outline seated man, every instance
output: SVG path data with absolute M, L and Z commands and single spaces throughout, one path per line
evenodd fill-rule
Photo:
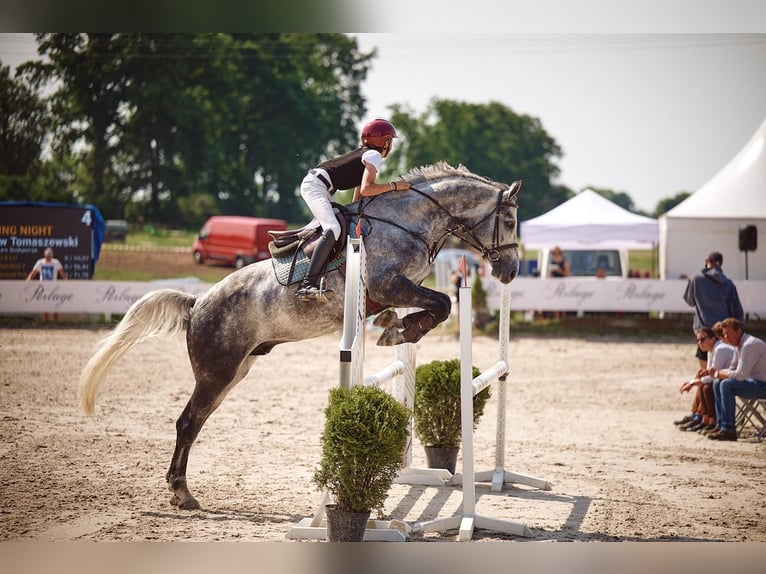
M 707 357 L 706 369 L 699 370 L 694 378 L 682 384 L 680 388 L 681 393 L 689 391 L 696 386 L 696 392 L 692 407 L 692 415 L 679 422 L 678 428 L 687 431 L 695 431 L 706 434 L 714 430 L 718 430 L 713 389 L 713 377 L 702 373 L 710 369 L 718 370 L 730 366 L 735 352 L 735 348 L 721 341 L 722 335 L 721 321 L 711 327 L 701 327 L 696 332 L 696 340 L 700 350 L 706 353 Z
M 742 324 L 739 320 L 731 317 L 721 321 L 724 341 L 736 348 L 734 361 L 728 369 L 710 369 L 705 373 L 717 379 L 714 385 L 717 421 L 720 430 L 706 435 L 713 440 L 738 440 L 735 427 L 736 395 L 745 398 L 766 398 L 766 342 L 744 332 Z

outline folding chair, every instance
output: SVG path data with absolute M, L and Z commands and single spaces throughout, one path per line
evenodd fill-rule
M 766 399 L 745 399 L 737 396 L 737 412 L 735 417 L 736 425 L 740 430 L 749 424 L 756 428 L 756 438 L 760 440 L 766 437 Z

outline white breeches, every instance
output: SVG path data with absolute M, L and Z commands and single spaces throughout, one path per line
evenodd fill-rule
M 330 194 L 323 183 L 315 176 L 311 174 L 307 174 L 303 180 L 300 187 L 300 193 L 314 217 L 308 226 L 312 226 L 317 223 L 321 226 L 323 230 L 331 230 L 337 242 L 340 236 L 341 228 L 337 220 L 331 204 Z

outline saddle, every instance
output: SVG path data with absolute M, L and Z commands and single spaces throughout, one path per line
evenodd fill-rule
M 322 233 L 321 225 L 307 225 L 301 228 L 289 230 L 273 230 L 268 232 L 273 239 L 268 246 L 271 254 L 274 271 L 277 279 L 281 285 L 290 285 L 300 282 L 306 274 L 315 245 Z M 351 223 L 352 215 L 345 206 L 332 202 L 333 210 L 341 228 L 340 237 L 334 246 L 323 271 L 324 273 L 338 269 L 345 263 L 345 251 L 346 241 L 349 231 L 352 227 Z

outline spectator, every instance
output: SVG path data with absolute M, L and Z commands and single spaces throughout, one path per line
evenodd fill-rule
M 38 276 L 41 281 L 63 279 L 67 279 L 63 266 L 59 260 L 53 257 L 53 249 L 47 246 L 44 251 L 43 258 L 38 259 L 25 280 L 31 280 Z
M 710 326 L 731 316 L 744 323 L 744 313 L 735 284 L 722 272 L 723 256 L 718 252 L 710 252 L 705 260 L 705 266 L 701 272 L 688 280 L 684 298 L 687 304 L 694 307 L 693 329 L 695 334 L 700 327 Z M 707 365 L 707 353 L 698 346 L 696 352 L 696 356 L 699 360 L 700 368 L 704 369 Z
M 556 278 L 561 278 L 569 276 L 570 272 L 570 264 L 566 259 L 560 247 L 556 245 L 551 252 L 551 256 L 548 273 L 549 277 Z M 562 316 L 562 311 L 554 311 L 553 316 L 557 319 Z
M 59 279 L 67 280 L 67 277 L 62 264 L 58 259 L 53 257 L 54 253 L 52 247 L 46 247 L 43 254 L 43 257 L 37 260 L 26 278 L 27 282 L 39 276 L 40 281 L 53 281 Z M 47 321 L 49 318 L 48 313 L 43 313 L 43 320 Z M 53 317 L 54 321 L 58 320 L 58 314 L 54 312 Z
M 559 246 L 555 246 L 551 252 L 551 258 L 549 266 L 549 276 L 557 278 L 562 277 L 567 277 L 570 273 L 570 266 Z
M 719 430 L 707 435 L 709 439 L 716 440 L 737 441 L 737 434 L 735 424 L 736 396 L 748 399 L 755 398 L 766 398 L 766 342 L 744 332 L 742 323 L 739 319 L 731 317 L 722 321 L 724 341 L 735 347 L 735 354 L 730 367 L 722 369 L 709 369 L 704 373 L 718 380 L 714 384 L 716 412 Z
M 691 380 L 683 383 L 679 389 L 681 393 L 687 392 L 696 387 L 695 397 L 692 404 L 691 414 L 676 422 L 680 430 L 701 432 L 705 434 L 717 430 L 717 424 L 713 384 L 714 379 L 700 370 Z M 734 347 L 722 341 L 723 332 L 721 323 L 717 322 L 713 327 L 701 327 L 696 334 L 696 342 L 707 354 L 707 366 L 706 370 L 724 368 L 730 365 L 735 352 Z

